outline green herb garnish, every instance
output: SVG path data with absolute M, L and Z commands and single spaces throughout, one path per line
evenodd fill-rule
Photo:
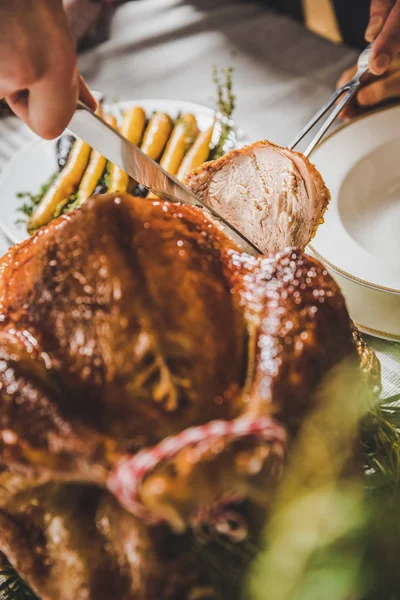
M 108 160 L 107 163 L 105 171 L 102 178 L 99 183 L 100 185 L 104 185 L 106 188 L 108 190 L 110 186 L 110 176 L 112 165 Z
M 229 119 L 232 115 L 236 106 L 236 97 L 233 92 L 233 83 L 232 78 L 234 70 L 232 66 L 222 70 L 222 73 L 225 79 L 221 80 L 216 65 L 213 68 L 213 80 L 217 87 L 217 109 L 221 114 Z
M 399 490 L 400 478 L 400 408 L 397 404 L 400 400 L 400 394 L 384 400 L 372 411 L 364 419 L 362 423 L 362 434 L 365 459 L 366 484 L 368 493 L 374 496 L 377 494 L 381 495 L 385 489 L 394 493 Z
M 1 600 L 37 600 L 37 598 L 30 589 L 18 575 L 11 566 L 6 566 L 1 568 L 0 569 L 0 596 Z
M 17 194 L 17 199 L 25 199 L 25 202 L 17 210 L 22 213 L 29 218 L 32 214 L 34 210 L 40 203 L 43 197 L 58 176 L 58 172 L 56 172 L 43 184 L 37 194 L 33 194 L 29 192 L 21 192 Z M 19 218 L 18 222 L 26 222 Z
M 219 115 L 218 120 L 221 130 L 220 137 L 217 143 L 211 152 L 210 156 L 210 160 L 216 159 L 222 156 L 226 153 L 228 143 L 234 132 L 231 119 L 236 106 L 236 97 L 233 91 L 233 74 L 234 70 L 231 66 L 222 70 L 222 76 L 219 75 L 217 67 L 213 66 L 213 80 L 217 88 L 216 109 Z

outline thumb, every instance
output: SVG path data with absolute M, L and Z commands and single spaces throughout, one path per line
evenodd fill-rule
M 79 93 L 79 99 L 91 109 L 91 110 L 96 111 L 98 104 L 96 100 L 90 91 L 90 90 L 85 81 L 81 75 L 79 75 L 78 83 Z

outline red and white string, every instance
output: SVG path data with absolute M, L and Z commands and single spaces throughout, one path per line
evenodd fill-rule
M 120 460 L 110 475 L 108 482 L 108 488 L 126 509 L 149 524 L 157 524 L 164 521 L 160 516 L 152 512 L 141 503 L 139 495 L 140 486 L 145 477 L 161 463 L 175 457 L 178 453 L 187 448 L 199 445 L 203 448 L 205 444 L 210 445 L 222 440 L 225 444 L 249 437 L 255 438 L 271 444 L 271 449 L 276 460 L 283 462 L 285 454 L 286 434 L 284 428 L 273 419 L 268 417 L 260 417 L 254 418 L 242 417 L 231 421 L 216 420 L 203 425 L 189 428 L 173 436 L 167 438 L 155 446 L 143 450 L 132 456 L 127 456 Z

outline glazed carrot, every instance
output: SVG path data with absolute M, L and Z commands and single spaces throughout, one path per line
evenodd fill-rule
M 28 231 L 31 232 L 38 228 L 47 224 L 52 220 L 57 209 L 61 203 L 67 200 L 72 193 L 74 193 L 82 178 L 88 164 L 91 148 L 86 142 L 79 139 L 74 142 L 67 164 L 45 194 L 30 218 L 28 224 Z
M 106 158 L 102 156 L 102 154 L 92 148 L 89 162 L 82 179 L 78 191 L 78 205 L 81 206 L 93 193 L 105 170 L 107 162 Z M 115 128 L 116 126 L 116 117 L 108 115 L 103 118 L 109 125 Z
M 140 107 L 134 107 L 125 111 L 120 129 L 120 133 L 131 142 L 136 145 L 139 145 L 142 138 L 145 126 L 146 116 L 144 110 Z M 112 164 L 110 171 L 110 181 L 108 191 L 111 192 L 123 192 L 127 191 L 129 184 L 129 177 L 123 170 Z
M 124 114 L 123 119 L 120 130 L 121 134 L 134 144 L 139 145 L 143 136 L 146 121 L 146 117 L 145 112 L 142 107 L 133 107 L 126 110 Z
M 145 132 L 141 147 L 142 151 L 154 160 L 158 160 L 160 157 L 171 134 L 173 126 L 173 121 L 167 114 L 161 113 L 155 113 L 151 118 Z
M 161 165 L 168 173 L 175 175 L 177 172 L 183 160 L 185 154 L 188 149 L 193 143 L 199 132 L 196 119 L 192 114 L 186 114 L 177 121 L 159 165 Z
M 213 126 L 205 131 L 200 133 L 193 145 L 185 157 L 177 173 L 177 178 L 182 181 L 190 171 L 200 166 L 208 159 L 210 152 L 210 146 L 213 134 L 214 127 Z
M 195 140 L 199 132 L 196 119 L 192 114 L 186 114 L 177 120 L 163 155 L 159 164 L 169 173 L 175 175 L 177 172 L 189 147 L 193 144 L 193 140 Z M 153 199 L 157 197 L 156 195 L 150 192 L 147 197 Z

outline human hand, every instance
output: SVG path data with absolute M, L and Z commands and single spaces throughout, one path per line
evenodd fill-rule
M 19 0 L 11 2 L 0 2 L 0 98 L 5 97 L 12 111 L 29 125 L 33 131 L 45 138 L 49 139 L 59 136 L 67 125 L 75 109 L 78 96 L 94 110 L 96 102 L 77 70 L 75 49 L 61 0 Z
M 374 41 L 370 61 L 370 68 L 372 73 L 376 75 L 380 75 L 386 72 L 397 56 L 400 49 L 400 0 L 371 0 L 370 17 L 370 21 L 366 31 L 366 39 L 369 43 Z
M 385 74 L 378 78 L 373 79 L 364 83 L 354 100 L 348 104 L 340 116 L 344 119 L 348 120 L 369 109 L 376 105 L 388 100 L 400 97 L 400 58 L 398 55 L 393 61 Z M 343 73 L 337 84 L 338 88 L 349 82 L 355 74 L 358 67 L 354 66 Z

